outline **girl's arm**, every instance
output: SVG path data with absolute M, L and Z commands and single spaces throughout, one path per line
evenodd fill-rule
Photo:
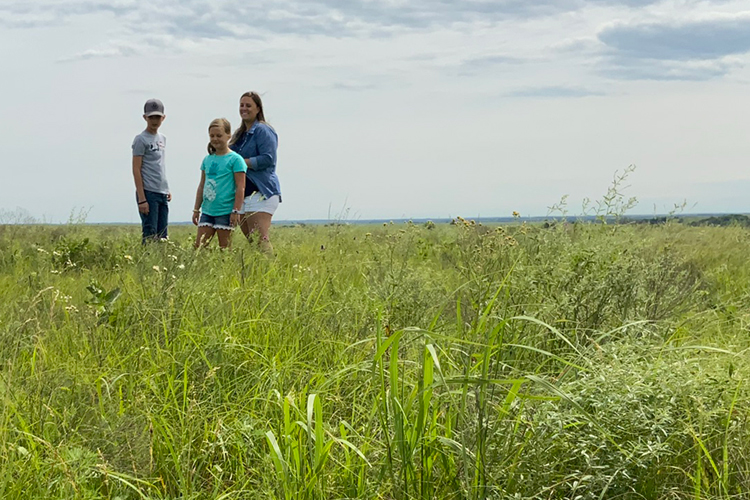
M 233 227 L 234 226 L 238 225 L 240 221 L 240 215 L 239 211 L 241 210 L 244 199 L 245 182 L 246 176 L 244 172 L 234 172 L 235 187 L 236 185 L 234 208 L 230 217 L 230 221 Z
M 202 204 L 204 184 L 205 182 L 205 171 L 201 171 L 201 178 L 197 189 L 195 202 L 192 217 L 192 221 L 194 225 L 198 225 L 199 220 L 200 216 L 200 208 Z

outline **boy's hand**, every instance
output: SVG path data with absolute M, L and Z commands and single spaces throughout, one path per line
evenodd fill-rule
M 170 202 L 172 201 L 172 197 L 171 192 L 169 193 L 167 193 L 167 201 Z
M 193 211 L 192 218 L 192 220 L 193 224 L 197 226 L 199 222 L 200 215 L 200 211 Z
M 138 203 L 138 207 L 139 213 L 146 215 L 149 214 L 149 206 L 148 202 L 145 201 L 143 202 Z

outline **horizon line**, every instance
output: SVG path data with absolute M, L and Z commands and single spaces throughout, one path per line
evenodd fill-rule
M 316 225 L 330 223 L 347 224 L 361 224 L 404 223 L 408 222 L 423 223 L 431 221 L 435 223 L 448 223 L 460 217 L 465 220 L 481 222 L 499 222 L 530 221 L 539 222 L 549 220 L 568 220 L 572 219 L 593 220 L 602 217 L 595 215 L 545 215 L 543 216 L 488 216 L 466 217 L 462 216 L 448 217 L 414 217 L 357 219 L 331 218 L 299 219 L 282 219 L 271 222 L 275 225 L 306 224 Z M 669 217 L 675 219 L 684 218 L 735 215 L 750 215 L 750 212 L 701 212 L 697 213 L 671 214 L 633 214 L 618 216 L 623 219 L 635 219 L 639 220 L 665 218 Z M 78 222 L 35 222 L 10 223 L 0 222 L 0 225 L 65 225 L 69 224 L 96 225 L 140 225 L 140 222 L 119 222 L 115 221 L 107 222 L 88 221 Z M 172 225 L 192 225 L 191 220 L 168 222 Z M 606 219 L 613 219 L 617 216 L 605 216 Z

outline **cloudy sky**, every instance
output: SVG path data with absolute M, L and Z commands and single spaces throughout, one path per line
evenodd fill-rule
M 168 176 L 173 196 L 171 220 L 189 220 L 211 119 L 223 116 L 238 125 L 238 97 L 248 89 L 262 93 L 267 118 L 280 135 L 278 168 L 284 200 L 274 219 L 294 220 L 344 217 L 349 219 L 469 216 L 545 215 L 549 206 L 568 194 L 570 213 L 579 212 L 582 198 L 601 198 L 616 171 L 635 163 L 626 194 L 640 200 L 633 213 L 664 213 L 686 200 L 690 212 L 750 212 L 750 0 L 731 1 L 571 0 L 283 0 L 264 3 L 256 0 L 111 0 L 0 0 L 0 55 L 2 62 L 0 112 L 2 163 L 0 210 L 23 210 L 40 219 L 57 223 L 83 210 L 89 222 L 138 222 L 131 168 L 131 141 L 144 127 L 141 109 L 146 98 L 157 97 L 165 102 L 167 118 L 161 130 L 168 138 Z

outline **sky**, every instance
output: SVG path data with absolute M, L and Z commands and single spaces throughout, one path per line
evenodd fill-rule
M 580 214 L 583 199 L 601 200 L 616 174 L 635 164 L 622 192 L 639 200 L 631 214 L 665 214 L 680 205 L 686 213 L 750 212 L 750 123 L 750 1 L 569 0 L 283 0 L 270 2 L 254 0 L 0 0 L 0 151 L 0 214 L 25 213 L 41 221 L 138 222 L 131 163 L 133 137 L 144 129 L 143 103 L 152 96 L 164 101 L 167 117 L 160 131 L 167 137 L 167 170 L 172 197 L 170 220 L 189 221 L 212 118 L 225 117 L 237 127 L 239 95 L 252 89 L 262 94 L 266 118 L 279 133 L 278 172 L 284 199 L 273 220 L 487 217 L 547 215 L 548 208 L 567 196 L 568 214 Z

